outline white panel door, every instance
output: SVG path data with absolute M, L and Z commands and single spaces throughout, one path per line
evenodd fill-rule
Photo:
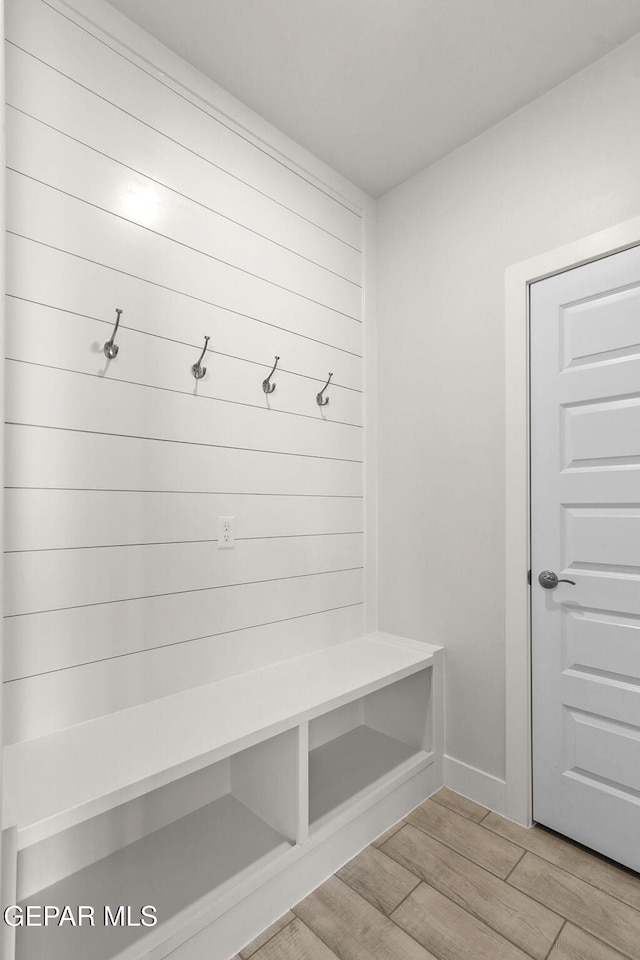
M 531 457 L 534 816 L 537 821 L 640 871 L 640 248 L 634 248 L 536 283 L 531 286 Z M 538 579 L 547 570 L 546 587 Z

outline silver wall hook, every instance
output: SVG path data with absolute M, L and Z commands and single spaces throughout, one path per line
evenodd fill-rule
M 329 402 L 329 397 L 323 400 L 323 395 L 328 387 L 332 377 L 334 373 L 329 373 L 328 379 L 325 385 L 321 391 L 317 394 L 316 399 L 318 405 L 322 407 L 322 406 L 326 406 Z
M 275 383 L 271 384 L 270 382 L 278 364 L 280 357 L 275 355 L 275 362 L 271 371 L 267 378 L 262 382 L 262 387 L 265 394 L 271 394 L 275 391 L 276 387 Z
M 192 367 L 192 374 L 196 380 L 202 379 L 205 376 L 207 368 L 201 364 L 206 352 L 208 343 L 210 338 L 209 336 L 205 336 L 204 346 L 201 354 L 197 362 Z
M 114 341 L 119 326 L 121 315 L 124 311 L 122 309 L 116 308 L 117 317 L 114 329 L 111 337 L 104 345 L 104 352 L 106 357 L 111 360 L 113 359 L 118 355 L 119 347 Z

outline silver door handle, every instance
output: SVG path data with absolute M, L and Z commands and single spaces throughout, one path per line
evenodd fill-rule
M 538 579 L 541 586 L 546 589 L 553 589 L 560 583 L 568 583 L 573 585 L 577 585 L 575 581 L 568 579 L 559 579 L 556 573 L 552 571 L 547 570 L 540 572 Z

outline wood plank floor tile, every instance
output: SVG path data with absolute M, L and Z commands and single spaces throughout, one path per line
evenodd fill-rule
M 294 913 L 342 960 L 433 960 L 433 955 L 421 946 L 391 920 L 385 916 L 336 877 L 332 877 L 314 892 L 293 908 Z
M 418 884 L 419 878 L 395 860 L 387 856 L 375 847 L 371 846 L 366 848 L 355 858 L 338 871 L 336 875 L 369 902 L 388 916 L 399 904 Z
M 253 955 L 253 960 L 337 960 L 336 955 L 307 927 L 300 920 L 296 918 L 286 926 L 263 946 L 258 952 Z
M 419 876 L 430 885 L 537 960 L 545 959 L 564 922 L 560 917 L 495 876 L 411 825 L 407 825 L 384 844 L 382 851 Z
M 492 832 L 431 800 L 427 800 L 408 815 L 405 820 L 447 845 L 497 876 L 505 878 L 522 856 L 522 849 Z
M 425 947 L 441 960 L 527 960 L 526 955 L 518 948 L 434 889 L 423 882 L 393 913 L 393 919 Z
M 640 875 L 634 873 L 616 865 L 581 847 L 569 840 L 558 836 L 538 826 L 528 829 L 512 822 L 492 812 L 483 822 L 482 826 L 527 849 L 541 858 L 549 861 L 617 898 L 640 910 Z
M 247 960 L 269 940 L 273 937 L 288 924 L 295 919 L 294 915 L 290 910 L 286 913 L 239 952 L 239 957 L 243 960 Z
M 443 787 L 438 793 L 384 833 L 329 880 L 243 949 L 234 960 L 531 960 L 640 960 L 640 876 L 540 827 L 526 829 Z
M 622 954 L 596 939 L 584 931 L 577 928 L 571 924 L 567 923 L 561 933 L 549 956 L 549 960 L 625 960 Z
M 489 812 L 487 808 L 465 797 L 458 794 L 446 787 L 442 787 L 430 798 L 466 818 L 478 823 L 483 820 Z
M 404 826 L 404 822 L 405 821 L 401 820 L 380 836 L 375 840 L 371 843 L 375 847 L 380 847 L 383 843 Z
M 640 913 L 627 905 L 550 863 L 528 852 L 510 876 L 508 882 L 530 896 L 553 909 L 575 924 L 634 960 L 640 960 Z

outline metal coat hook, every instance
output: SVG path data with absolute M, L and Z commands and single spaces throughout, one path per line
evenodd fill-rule
M 118 355 L 119 347 L 114 341 L 119 326 L 121 315 L 124 311 L 122 309 L 116 308 L 117 317 L 114 329 L 111 337 L 104 345 L 104 352 L 106 357 L 111 360 L 113 359 Z
M 332 377 L 334 373 L 329 373 L 328 379 L 325 385 L 321 391 L 317 394 L 316 399 L 318 405 L 322 407 L 329 403 L 329 398 L 323 399 L 323 395 L 328 387 Z
M 271 371 L 267 378 L 262 382 L 262 387 L 265 394 L 272 394 L 276 388 L 276 384 L 271 384 L 270 382 L 278 364 L 280 357 L 275 355 L 275 362 Z
M 202 366 L 201 362 L 205 355 L 210 337 L 209 336 L 205 336 L 204 346 L 201 354 L 197 362 L 192 367 L 192 374 L 196 380 L 202 379 L 206 373 L 206 367 Z

